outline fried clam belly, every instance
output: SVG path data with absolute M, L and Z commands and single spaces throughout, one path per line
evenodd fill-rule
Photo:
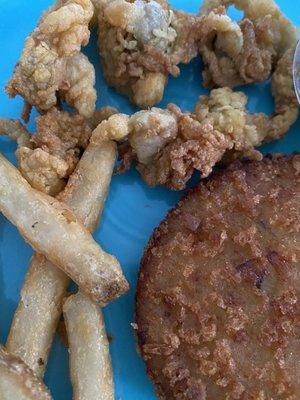
M 297 400 L 300 395 L 300 375 L 298 365 L 300 354 L 300 288 L 300 155 L 287 157 L 279 156 L 258 161 L 236 162 L 229 169 L 215 174 L 192 191 L 177 206 L 154 233 L 145 251 L 140 270 L 136 299 L 136 326 L 139 348 L 153 382 L 161 399 L 214 400 L 238 399 L 243 400 L 271 399 L 278 400 Z
M 179 190 L 184 188 L 195 170 L 200 171 L 203 177 L 207 177 L 212 171 L 214 166 L 220 162 L 227 162 L 239 157 L 245 156 L 255 159 L 262 159 L 261 153 L 255 149 L 263 143 L 283 137 L 298 117 L 299 108 L 293 86 L 292 68 L 293 52 L 289 49 L 278 63 L 272 79 L 272 91 L 275 102 L 275 109 L 273 115 L 269 116 L 262 113 L 251 114 L 246 110 L 247 98 L 242 92 L 235 92 L 228 88 L 213 89 L 209 96 L 201 96 L 193 113 L 183 113 L 178 107 L 171 105 L 165 110 L 155 108 L 151 110 L 139 112 L 130 117 L 128 141 L 129 145 L 122 156 L 124 166 L 129 167 L 131 160 L 137 160 L 137 167 L 143 178 L 150 186 L 165 185 L 174 190 Z
M 293 25 L 282 13 L 273 0 L 256 0 L 251 2 L 244 0 L 206 0 L 202 6 L 201 13 L 203 17 L 202 32 L 200 43 L 200 53 L 205 64 L 204 77 L 204 83 L 205 87 L 222 86 L 233 87 L 239 85 L 268 80 L 278 61 L 288 49 L 296 47 L 297 35 L 296 29 Z M 244 11 L 244 18 L 238 23 L 231 20 L 226 14 L 226 8 L 232 4 Z
M 80 51 L 82 46 L 87 44 L 90 36 L 89 23 L 93 15 L 94 7 L 90 0 L 58 0 L 41 18 L 37 27 L 27 39 L 20 59 L 15 68 L 13 75 L 6 88 L 7 93 L 12 97 L 20 94 L 28 105 L 36 106 L 41 113 L 49 110 L 58 103 L 60 90 L 64 92 L 64 97 L 69 105 L 76 107 L 80 113 L 88 117 L 92 114 L 95 108 L 96 93 L 94 87 L 95 82 L 94 69 L 87 59 Z M 84 67 L 85 73 L 81 72 Z
M 197 38 L 200 18 L 180 11 L 173 11 L 166 1 L 151 1 L 137 0 L 132 2 L 124 0 L 100 0 L 98 4 L 99 46 L 105 76 L 108 84 L 115 87 L 121 92 L 129 96 L 132 102 L 142 108 L 151 107 L 162 99 L 168 75 L 178 76 L 180 72 L 178 63 L 187 63 L 197 55 Z
M 16 154 L 19 169 L 28 182 L 36 189 L 53 196 L 57 195 L 65 186 L 67 179 L 73 172 L 79 160 L 83 150 L 87 147 L 92 131 L 92 123 L 77 113 L 72 113 L 60 111 L 56 109 L 55 108 L 43 115 L 36 118 L 37 131 L 35 135 L 31 135 L 19 121 L 5 118 L 0 118 L 0 135 L 6 135 L 10 137 L 18 143 Z M 100 119 L 105 116 L 107 112 L 114 112 L 107 109 L 103 109 L 95 113 L 95 118 Z

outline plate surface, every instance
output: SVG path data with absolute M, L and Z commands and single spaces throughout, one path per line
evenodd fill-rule
M 111 351 L 114 371 L 116 400 L 150 400 L 155 399 L 153 388 L 146 375 L 144 365 L 136 352 L 135 340 L 130 324 L 133 320 L 135 287 L 140 260 L 151 233 L 165 215 L 168 209 L 174 206 L 182 194 L 170 191 L 164 188 L 149 189 L 144 185 L 136 171 L 132 169 L 128 174 L 114 177 L 101 224 L 94 236 L 104 249 L 118 257 L 131 286 L 130 293 L 107 307 L 104 311 L 108 334 L 112 336 Z M 0 77 L 0 98 L 1 116 L 18 118 L 22 108 L 22 102 L 20 98 L 9 100 L 2 90 L 9 77 L 22 49 L 26 35 L 34 29 L 36 22 L 42 11 L 51 4 L 51 0 L 0 0 L 0 56 L 1 60 Z M 13 315 L 19 299 L 19 294 L 32 252 L 31 248 L 23 240 L 15 228 L 0 215 L 0 342 L 5 343 Z M 199 95 L 206 93 L 201 84 L 201 61 L 197 59 L 189 65 L 183 67 L 181 76 L 177 79 L 170 79 L 161 107 L 173 101 L 185 110 L 192 109 Z M 45 380 L 50 389 L 55 400 L 68 400 L 72 398 L 68 372 L 68 353 L 56 336 L 50 358 Z M 135 111 L 125 97 L 119 95 L 105 84 L 99 63 L 94 33 L 89 44 L 84 51 L 95 65 L 97 74 L 98 106 L 109 105 L 117 107 L 123 112 Z M 273 103 L 268 83 L 260 85 L 252 85 L 243 89 L 249 96 L 249 110 L 272 113 Z M 300 150 L 300 120 L 298 120 L 285 138 L 263 147 L 264 152 L 282 152 L 289 153 Z M 295 24 L 300 25 L 300 7 L 297 2 L 290 0 L 277 0 L 285 13 Z M 197 13 L 201 0 L 172 0 L 173 6 Z M 4 138 L 0 138 L 0 149 L 10 160 L 15 161 L 14 157 L 15 145 Z M 33 117 L 28 128 L 34 132 Z

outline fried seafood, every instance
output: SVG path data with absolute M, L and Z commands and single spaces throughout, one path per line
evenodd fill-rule
M 5 135 L 7 136 L 16 142 L 19 147 L 26 146 L 24 147 L 32 148 L 31 138 L 31 134 L 28 131 L 20 121 L 7 118 L 0 118 L 0 135 Z
M 168 75 L 178 76 L 180 72 L 178 63 L 187 63 L 197 55 L 197 38 L 200 18 L 180 11 L 173 11 L 165 0 L 156 1 L 138 0 L 133 1 L 121 0 L 98 0 L 99 22 L 99 46 L 106 79 L 109 85 L 116 87 L 120 92 L 128 95 L 133 103 L 142 108 L 151 107 L 162 99 Z
M 286 51 L 295 47 L 297 40 L 296 28 L 282 13 L 273 0 L 206 0 L 201 8 L 202 22 L 202 33 L 200 41 L 200 53 L 205 64 L 204 79 L 204 86 L 209 87 L 218 86 L 223 87 L 227 86 L 231 87 L 254 82 L 260 82 L 268 79 L 279 61 Z M 244 11 L 244 18 L 238 23 L 231 20 L 226 14 L 226 8 L 232 4 Z
M 95 110 L 96 92 L 94 88 L 95 80 L 94 67 L 80 51 L 81 47 L 87 44 L 90 36 L 89 23 L 93 15 L 94 7 L 90 0 L 59 0 L 41 18 L 37 27 L 27 39 L 20 60 L 16 66 L 13 75 L 6 88 L 8 94 L 13 97 L 18 94 L 22 96 L 27 104 L 37 107 L 39 111 L 45 112 L 56 106 L 60 98 L 65 99 L 68 104 L 77 108 L 81 115 L 90 117 Z
M 78 114 L 60 111 L 55 108 L 36 119 L 37 131 L 35 135 L 30 135 L 19 121 L 15 121 L 7 119 L 0 119 L 0 128 L 1 134 L 5 134 L 18 141 L 18 147 L 16 155 L 21 173 L 33 187 L 43 192 L 54 196 L 60 192 L 64 187 L 67 179 L 74 170 L 78 162 L 82 151 L 87 147 L 92 131 L 91 127 L 87 120 Z
M 262 113 L 252 114 L 246 110 L 247 96 L 241 92 L 234 92 L 229 88 L 214 89 L 209 96 L 201 96 L 193 113 L 184 113 L 177 107 L 170 104 L 166 110 L 154 108 L 147 111 L 140 111 L 131 117 L 128 124 L 128 144 L 122 154 L 123 162 L 122 170 L 128 168 L 133 159 L 137 159 L 137 167 L 145 181 L 151 186 L 164 185 L 176 190 L 183 189 L 195 170 L 201 171 L 203 177 L 207 177 L 211 172 L 214 166 L 226 156 L 233 158 L 244 156 L 260 160 L 261 154 L 255 148 L 268 141 L 281 138 L 296 120 L 298 115 L 298 104 L 293 87 L 292 68 L 293 52 L 289 49 L 278 63 L 272 79 L 272 91 L 275 101 L 275 113 L 270 117 Z
M 260 400 L 264 399 L 283 400 L 298 400 L 300 395 L 300 375 L 298 366 L 300 354 L 300 171 L 300 155 L 287 157 L 279 156 L 258 161 L 236 162 L 227 169 L 217 173 L 189 193 L 166 218 L 154 233 L 147 247 L 141 264 L 136 299 L 136 330 L 140 352 L 147 366 L 147 371 L 156 387 L 159 398 L 163 400 Z

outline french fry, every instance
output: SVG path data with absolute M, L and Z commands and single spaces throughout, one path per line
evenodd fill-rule
M 85 294 L 78 292 L 77 294 L 69 297 L 66 301 L 63 307 L 65 321 L 68 335 L 69 351 L 70 372 L 73 389 L 73 400 L 114 400 L 114 389 L 112 372 L 108 341 L 101 311 L 97 305 L 90 300 Z
M 25 364 L 18 358 L 9 354 L 1 345 L 0 348 L 0 400 L 52 400 L 52 397 L 47 389 L 41 381 L 37 378 L 26 364 Z
M 38 376 L 43 377 L 50 349 L 62 310 L 62 301 L 65 296 L 70 280 L 60 269 L 56 267 L 42 255 L 36 254 L 32 258 L 21 294 L 21 299 L 15 314 L 7 341 L 6 346 L 11 353 L 20 357 Z M 116 147 L 114 142 L 105 142 L 90 144 L 79 161 L 77 168 L 70 178 L 66 187 L 59 197 L 63 201 L 70 207 L 89 230 L 95 229 L 104 206 L 112 175 L 116 157 Z
M 77 220 L 71 210 L 58 201 L 32 188 L 13 165 L 0 154 L 0 210 L 18 229 L 27 242 L 29 242 L 36 251 L 44 255 L 47 259 L 60 268 L 89 295 L 99 304 L 104 305 L 116 298 L 128 290 L 128 284 L 122 273 L 120 266 L 116 258 L 104 252 L 88 232 Z

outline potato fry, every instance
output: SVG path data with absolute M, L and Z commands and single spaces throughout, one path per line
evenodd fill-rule
M 36 251 L 46 256 L 47 259 L 60 268 L 90 296 L 101 305 L 105 305 L 128 290 L 128 284 L 122 273 L 120 266 L 116 258 L 104 252 L 87 231 L 76 219 L 71 210 L 58 201 L 32 188 L 13 165 L 0 154 L 0 210 L 18 229 L 27 242 L 29 242 Z
M 0 400 L 53 400 L 47 388 L 44 385 L 33 373 L 28 366 L 27 366 L 18 358 L 7 353 L 1 345 L 0 348 Z
M 68 335 L 69 349 L 70 372 L 73 389 L 73 400 L 114 400 L 114 389 L 108 341 L 101 311 L 96 304 L 91 301 L 85 294 L 80 292 L 67 299 L 63 307 L 65 321 Z
M 32 258 L 21 294 L 21 299 L 15 314 L 7 341 L 6 346 L 11 353 L 20 357 L 38 376 L 43 377 L 50 349 L 62 310 L 62 301 L 65 296 L 70 280 L 60 269 L 56 267 L 42 255 L 36 254 Z M 70 178 L 66 187 L 59 197 L 63 201 L 71 208 L 89 230 L 95 229 L 104 206 L 112 175 L 116 157 L 116 146 L 112 141 L 98 144 L 90 144 L 79 161 L 77 168 Z
M 57 198 L 70 207 L 75 214 L 89 231 L 94 231 L 98 225 L 100 216 L 101 216 L 107 196 L 116 159 L 116 145 L 113 141 L 97 142 L 91 139 L 91 143 L 86 150 L 80 160 L 77 168 L 71 176 L 65 189 Z

